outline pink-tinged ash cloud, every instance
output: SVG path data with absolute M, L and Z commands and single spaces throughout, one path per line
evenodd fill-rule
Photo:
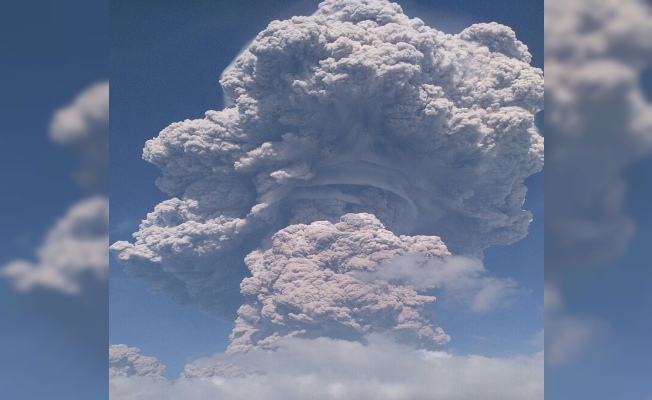
M 246 262 L 253 276 L 243 280 L 240 287 L 247 301 L 238 311 L 238 315 L 228 351 L 233 352 L 249 351 L 253 348 L 273 348 L 276 341 L 286 337 L 316 338 L 329 337 L 336 339 L 361 340 L 366 333 L 387 332 L 399 342 L 406 342 L 423 347 L 431 347 L 447 343 L 451 338 L 433 323 L 428 304 L 435 301 L 435 297 L 422 295 L 412 286 L 378 279 L 367 281 L 357 278 L 356 273 L 377 271 L 379 267 L 404 254 L 419 254 L 441 262 L 449 253 L 439 238 L 431 236 L 397 236 L 384 228 L 377 218 L 370 214 L 345 214 L 336 225 L 324 220 L 307 225 L 296 224 L 277 232 L 272 238 L 271 248 L 265 251 L 256 251 L 247 256 Z

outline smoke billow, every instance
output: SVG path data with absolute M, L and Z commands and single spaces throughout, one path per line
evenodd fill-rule
M 430 236 L 397 236 L 384 228 L 377 218 L 369 214 L 345 214 L 337 225 L 326 221 L 315 222 L 310 225 L 296 224 L 277 232 L 272 238 L 272 247 L 265 251 L 253 251 L 245 260 L 253 276 L 242 280 L 241 289 L 247 300 L 240 308 L 228 352 L 247 351 L 257 347 L 272 348 L 277 340 L 287 337 L 315 338 L 326 337 L 337 339 L 361 340 L 365 334 L 376 332 L 388 332 L 398 341 L 430 347 L 447 343 L 450 339 L 441 328 L 435 327 L 429 316 L 427 305 L 436 298 L 419 294 L 413 285 L 389 282 L 381 279 L 365 280 L 357 278 L 356 273 L 377 271 L 379 267 L 404 254 L 421 254 L 424 258 L 440 260 L 450 254 L 439 238 Z M 429 269 L 424 260 L 422 268 Z
M 257 258 L 274 252 L 272 234 L 285 228 L 295 232 L 337 225 L 344 214 L 373 214 L 399 244 L 395 235 L 439 236 L 452 253 L 477 257 L 490 245 L 511 243 L 525 236 L 532 214 L 522 209 L 526 191 L 523 180 L 543 167 L 543 141 L 533 124 L 534 116 L 543 106 L 543 72 L 530 66 L 530 54 L 511 29 L 495 23 L 474 25 L 456 35 L 444 34 L 404 15 L 399 5 L 383 0 L 347 1 L 326 0 L 313 15 L 272 22 L 231 65 L 220 82 L 232 105 L 221 111 L 208 111 L 204 119 L 175 122 L 147 143 L 142 156 L 163 171 L 157 185 L 168 194 L 180 196 L 160 203 L 142 222 L 133 243 L 121 241 L 111 247 L 128 274 L 146 280 L 153 289 L 167 294 L 180 304 L 193 302 L 215 317 L 232 319 L 246 298 L 245 312 L 238 315 L 263 316 L 262 325 L 274 324 L 278 332 L 265 331 L 254 342 L 275 334 L 285 336 L 309 327 L 323 334 L 311 320 L 325 322 L 323 328 L 349 329 L 358 334 L 365 331 L 376 300 L 350 299 L 329 311 L 285 309 L 272 312 L 253 306 L 252 284 L 258 279 L 247 269 L 265 265 L 263 275 L 274 273 L 275 266 Z M 321 279 L 332 273 L 329 291 L 339 283 L 348 285 L 352 277 L 307 260 L 327 256 L 317 246 L 297 266 Z M 401 325 L 394 316 L 382 323 L 388 329 Z M 400 302 L 386 308 L 390 315 L 402 313 Z M 373 308 L 368 312 L 348 310 L 351 305 Z M 417 301 L 415 308 L 423 305 L 426 299 L 410 293 Z M 277 313 L 290 325 L 279 324 L 272 314 Z M 389 296 L 391 284 L 376 295 Z M 372 253 L 359 257 L 372 263 Z M 361 293 L 380 283 L 367 283 Z M 270 301 L 281 293 L 265 293 Z M 243 278 L 244 299 L 238 289 Z M 334 296 L 323 301 L 339 302 Z M 246 331 L 256 324 L 248 321 Z
M 133 376 L 165 380 L 165 375 L 166 367 L 158 362 L 155 357 L 144 356 L 140 354 L 140 349 L 133 347 L 129 347 L 123 344 L 109 345 L 109 378 L 124 377 L 128 377 Z

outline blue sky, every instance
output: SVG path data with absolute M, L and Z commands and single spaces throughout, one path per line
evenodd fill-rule
M 546 397 L 552 399 L 580 398 L 609 399 L 617 398 L 647 400 L 652 392 L 652 385 L 649 380 L 649 372 L 652 368 L 652 339 L 650 335 L 652 328 L 652 316 L 649 311 L 652 306 L 652 294 L 649 289 L 652 284 L 652 273 L 650 266 L 652 251 L 649 244 L 652 236 L 652 219 L 649 209 L 652 199 L 652 190 L 648 180 L 652 173 L 652 158 L 648 158 L 630 166 L 625 175 L 629 186 L 627 196 L 626 211 L 636 220 L 637 229 L 626 254 L 614 261 L 598 267 L 572 272 L 563 282 L 568 310 L 576 315 L 603 319 L 611 325 L 612 335 L 596 345 L 588 355 L 570 366 L 546 369 Z
M 153 7 L 127 1 L 111 1 L 111 224 L 112 228 L 111 241 L 128 240 L 142 218 L 158 203 L 168 197 L 156 188 L 154 181 L 160 174 L 157 168 L 140 159 L 143 144 L 172 122 L 203 117 L 204 110 L 221 108 L 222 91 L 218 83 L 219 75 L 243 46 L 271 21 L 314 12 L 319 1 L 205 1 L 188 4 L 165 2 Z M 530 235 L 516 245 L 491 248 L 486 253 L 486 266 L 498 276 L 515 278 L 530 293 L 522 296 L 512 309 L 493 312 L 483 316 L 443 309 L 439 310 L 438 321 L 453 338 L 450 350 L 459 354 L 474 353 L 503 356 L 538 351 L 530 342 L 531 336 L 543 328 L 543 220 L 543 175 L 539 174 L 529 179 L 530 193 L 525 207 L 535 213 Z M 164 296 L 148 293 L 145 284 L 128 278 L 112 257 L 110 269 L 110 343 L 122 343 L 141 348 L 143 354 L 155 356 L 168 367 L 168 376 L 174 379 L 188 361 L 226 348 L 232 324 L 216 321 L 193 306 L 177 306 Z M 523 2 L 459 1 L 455 2 L 413 1 L 400 3 L 409 16 L 423 18 L 429 25 L 455 33 L 475 22 L 497 21 L 512 27 L 533 53 L 535 66 L 543 67 L 543 2 Z
M 93 83 L 107 78 L 109 71 L 106 54 L 108 46 L 108 8 L 106 2 L 70 0 L 36 5 L 29 2 L 15 2 L 4 5 L 0 17 L 0 65 L 4 78 L 0 84 L 0 118 L 3 122 L 3 143 L 0 161 L 0 178 L 8 190 L 3 198 L 2 222 L 0 226 L 0 266 L 15 258 L 31 259 L 37 246 L 41 244 L 44 235 L 58 218 L 62 216 L 71 204 L 86 195 L 70 178 L 77 161 L 73 153 L 51 142 L 47 136 L 49 123 L 54 110 L 69 103 L 81 90 Z M 99 398 L 108 388 L 105 377 L 106 355 L 70 338 L 62 326 L 51 320 L 26 312 L 21 301 L 4 280 L 0 282 L 0 317 L 2 321 L 0 332 L 0 349 L 5 367 L 0 378 L 3 398 L 20 399 L 46 398 L 50 399 Z

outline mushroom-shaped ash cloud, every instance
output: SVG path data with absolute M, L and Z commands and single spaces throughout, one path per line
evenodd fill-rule
M 372 213 L 394 234 L 441 236 L 454 254 L 478 256 L 490 245 L 511 243 L 525 236 L 532 215 L 522 208 L 526 192 L 523 180 L 543 167 L 543 142 L 534 125 L 534 115 L 543 108 L 543 72 L 529 65 L 531 56 L 510 28 L 495 23 L 474 25 L 456 35 L 445 34 L 403 14 L 399 5 L 383 0 L 326 0 L 313 15 L 272 22 L 235 61 L 220 81 L 233 106 L 220 111 L 208 111 L 205 118 L 174 123 L 145 145 L 143 158 L 163 170 L 157 185 L 168 194 L 181 196 L 160 203 L 141 225 L 133 243 L 119 242 L 111 247 L 128 273 L 148 281 L 155 290 L 165 292 L 179 303 L 196 302 L 211 315 L 230 319 L 242 302 L 237 285 L 250 274 L 242 260 L 277 231 L 293 224 L 327 221 L 334 223 L 347 213 Z

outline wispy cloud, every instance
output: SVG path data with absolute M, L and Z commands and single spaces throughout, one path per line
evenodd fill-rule
M 419 290 L 432 289 L 439 289 L 434 293 L 441 292 L 443 301 L 462 307 L 477 313 L 487 312 L 497 308 L 509 306 L 513 302 L 516 295 L 522 292 L 517 286 L 517 282 L 510 278 L 498 278 L 490 275 L 480 260 L 459 256 L 453 256 L 447 257 L 440 261 L 432 260 L 425 260 L 423 256 L 418 254 L 410 254 L 397 257 L 377 270 L 358 274 L 363 279 L 377 279 L 409 285 Z

